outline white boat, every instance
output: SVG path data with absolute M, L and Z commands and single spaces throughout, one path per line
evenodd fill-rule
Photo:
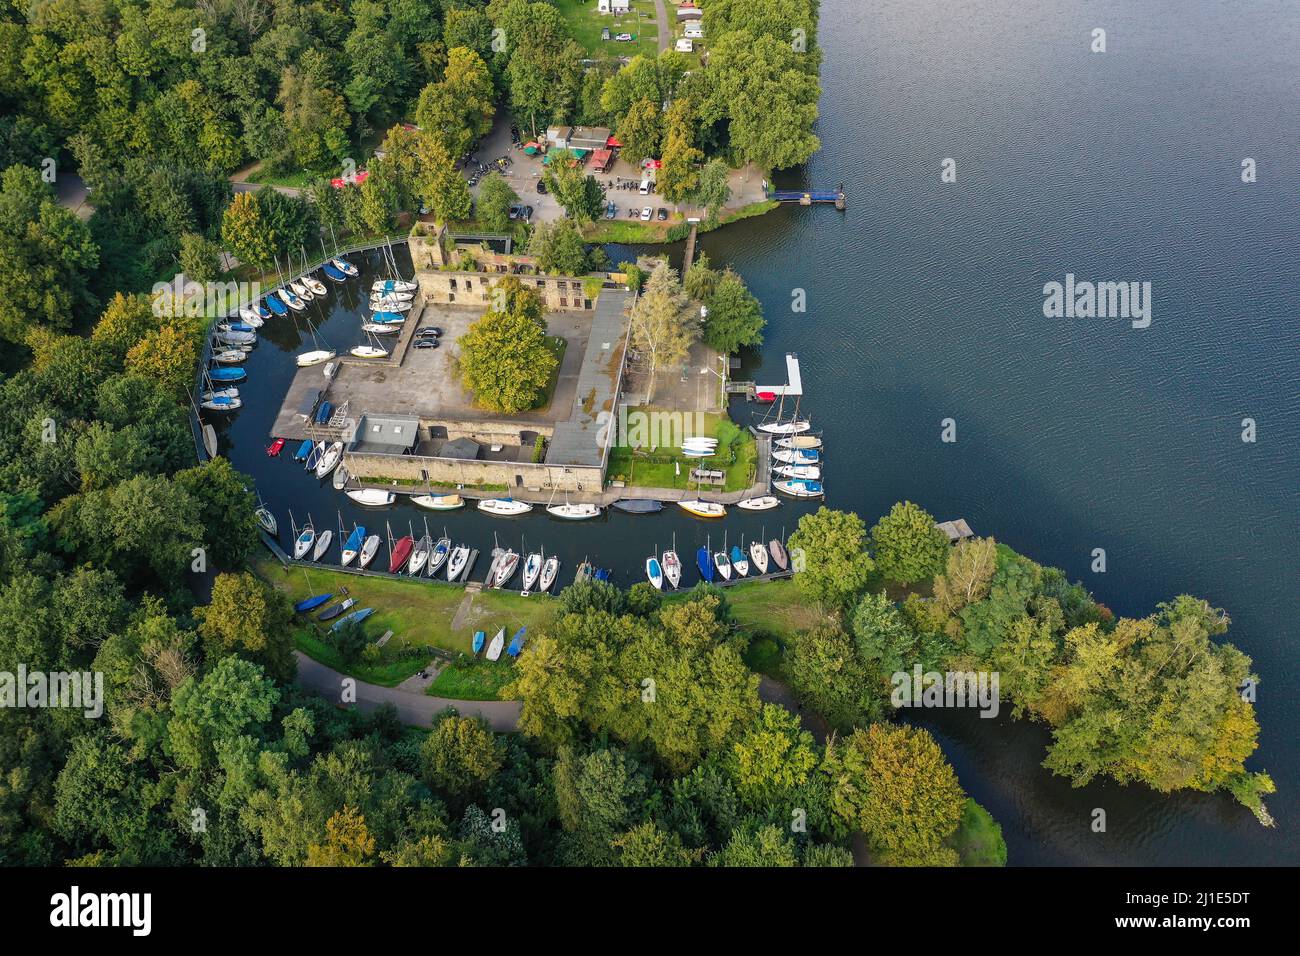
M 410 291 L 394 290 L 386 290 L 376 291 L 372 289 L 370 297 L 371 301 L 411 302 L 414 297 L 414 292 Z
M 551 514 L 557 517 L 569 520 L 583 520 L 598 516 L 601 512 L 600 508 L 590 503 L 574 504 L 564 503 L 566 504 L 548 506 L 546 510 Z
M 315 542 L 312 557 L 312 561 L 318 561 L 328 550 L 332 540 L 332 531 L 327 529 L 318 536 Z
M 221 344 L 237 346 L 253 345 L 257 339 L 256 333 L 251 331 L 246 332 L 219 328 L 214 334 L 214 338 Z
M 411 301 L 405 301 L 388 298 L 382 298 L 372 297 L 370 301 L 371 310 L 401 313 L 409 311 L 412 307 Z
M 444 536 L 432 545 L 428 561 L 428 576 L 433 577 L 448 558 L 452 551 L 452 544 L 450 538 Z
M 296 357 L 296 363 L 298 367 L 306 367 L 316 365 L 334 359 L 337 354 L 335 350 L 314 350 L 301 354 Z
M 785 465 L 773 467 L 773 473 L 785 478 L 802 479 L 817 481 L 821 479 L 821 468 L 816 465 Z
M 247 358 L 246 354 L 240 349 L 226 349 L 212 353 L 211 361 L 221 364 L 240 364 Z
M 819 481 L 803 479 L 790 479 L 774 482 L 773 486 L 776 490 L 794 497 L 809 498 L 822 497 L 825 493 Z
M 278 530 L 276 519 L 269 509 L 264 506 L 259 506 L 254 513 L 256 519 L 264 531 L 273 537 L 277 536 Z
M 324 479 L 340 462 L 343 449 L 343 442 L 337 441 L 329 446 L 321 457 L 315 468 L 315 474 L 318 479 Z
M 348 470 L 344 464 L 340 463 L 333 473 L 332 484 L 334 490 L 343 490 L 347 482 L 348 476 Z
M 374 281 L 371 288 L 372 293 L 407 292 L 414 293 L 418 288 L 418 282 L 395 279 L 381 280 Z M 340 268 L 338 260 L 334 260 L 336 267 Z
M 809 420 L 793 420 L 786 422 L 775 422 L 757 425 L 757 430 L 770 434 L 783 435 L 791 435 L 807 431 L 812 427 Z
M 294 545 L 294 559 L 301 560 L 309 552 L 315 539 L 315 531 L 309 524 L 299 533 Z
M 477 507 L 480 511 L 499 516 L 513 516 L 523 514 L 532 510 L 532 505 L 528 503 L 507 499 L 488 499 L 480 500 Z
M 300 280 L 309 290 L 314 296 L 324 296 L 327 290 L 323 282 L 311 276 L 304 275 Z
M 378 489 L 359 489 L 346 492 L 347 496 L 359 504 L 372 507 L 381 507 L 391 505 L 396 497 L 394 493 Z
M 418 575 L 425 565 L 430 556 L 432 549 L 432 543 L 429 535 L 424 535 L 414 546 L 408 564 L 408 573 L 413 576 Z
M 749 560 L 743 557 L 736 558 L 734 551 L 731 556 L 732 566 L 738 577 L 742 577 L 747 576 L 749 568 Z M 740 554 L 746 553 L 741 549 Z
M 776 440 L 776 445 L 781 448 L 790 449 L 818 449 L 822 447 L 822 442 L 821 438 L 815 436 L 801 435 L 793 436 Z
M 264 321 L 260 315 L 252 308 L 245 306 L 238 310 L 242 321 L 254 327 L 260 327 Z
M 762 575 L 767 573 L 768 565 L 768 551 L 760 541 L 753 541 L 749 546 L 749 552 L 750 560 L 754 566 L 757 574 Z
M 543 593 L 548 592 L 556 579 L 560 565 L 559 559 L 555 556 L 551 556 L 546 558 L 541 570 L 538 590 Z
M 679 586 L 681 575 L 681 566 L 680 561 L 675 550 L 668 550 L 663 553 L 661 561 L 661 568 L 668 584 L 675 589 Z
M 314 298 L 312 291 L 300 280 L 291 280 L 288 287 L 297 295 L 306 300 L 310 300 Z
M 388 356 L 388 350 L 376 346 L 366 345 L 359 345 L 350 349 L 350 354 L 356 357 L 363 358 L 383 358 Z
M 498 660 L 504 647 L 504 628 L 501 628 L 489 644 L 486 654 L 486 658 L 491 661 Z
M 283 302 L 295 311 L 303 311 L 306 307 L 305 302 L 298 296 L 289 289 L 281 288 L 275 293 Z
M 677 501 L 678 506 L 689 513 L 699 517 L 712 519 L 726 517 L 726 508 L 718 503 L 699 500 Z
M 652 585 L 658 590 L 662 590 L 664 579 L 664 575 L 658 558 L 652 555 L 646 559 L 645 568 L 647 578 Z
M 772 452 L 772 458 L 779 463 L 793 465 L 817 464 L 820 459 L 820 453 L 814 450 L 800 449 L 778 449 Z
M 214 396 L 201 402 L 201 407 L 207 410 L 221 412 L 231 412 L 239 409 L 242 405 L 242 400 L 237 397 Z
M 381 539 L 379 535 L 375 534 L 367 537 L 363 543 L 361 549 L 358 559 L 358 566 L 364 568 L 373 560 L 377 553 L 381 543 Z
M 457 579 L 463 570 L 470 554 L 470 549 L 466 546 L 456 546 L 451 552 L 447 562 L 447 574 L 449 582 Z
M 523 585 L 522 593 L 526 596 L 530 593 L 540 573 L 543 562 L 541 554 L 535 552 L 529 554 L 525 560 L 522 573 Z
M 770 495 L 763 495 L 744 499 L 736 503 L 739 508 L 752 511 L 759 511 L 768 510 L 780 506 L 780 500 L 774 496 Z
M 723 580 L 730 580 L 731 576 L 731 564 L 728 556 L 725 552 L 719 551 L 713 555 L 715 567 Z
M 718 439 L 709 437 L 693 437 L 685 438 L 682 443 L 682 448 L 695 447 L 704 447 L 713 448 L 718 445 Z
M 362 330 L 370 334 L 380 335 L 397 334 L 401 332 L 401 327 L 395 324 L 373 323 L 362 323 Z
M 201 392 L 201 401 L 208 401 L 214 398 L 239 398 L 239 389 L 236 387 L 228 387 Z
M 346 567 L 354 560 L 356 559 L 359 553 L 359 548 L 349 548 L 348 545 L 353 538 L 350 537 L 344 541 L 341 552 L 341 566 Z M 364 546 L 364 541 L 360 543 Z
M 508 550 L 500 557 L 493 575 L 493 587 L 500 588 L 504 586 L 513 575 L 519 560 L 519 555 L 512 550 Z
M 453 510 L 464 506 L 465 502 L 459 495 L 426 495 L 412 496 L 411 502 L 417 506 L 432 510 Z
M 337 257 L 330 259 L 335 268 L 342 272 L 349 277 L 356 277 L 359 273 L 359 269 L 348 261 Z

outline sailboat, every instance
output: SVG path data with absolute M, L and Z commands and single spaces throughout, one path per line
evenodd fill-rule
M 739 508 L 752 511 L 759 511 L 768 510 L 780 506 L 780 499 L 772 495 L 764 495 L 744 499 L 736 503 Z
M 317 620 L 322 622 L 330 620 L 337 617 L 352 607 L 356 604 L 356 599 L 349 597 L 339 603 L 329 608 L 318 615 Z
M 546 510 L 551 514 L 559 518 L 570 520 L 582 520 L 592 518 L 600 515 L 601 509 L 595 505 L 590 503 L 571 504 L 566 501 L 563 505 L 549 505 Z
M 681 564 L 675 548 L 675 535 L 674 533 L 673 548 L 663 553 L 661 560 L 661 565 L 664 576 L 671 588 L 675 589 L 679 586 L 681 577 Z
M 414 547 L 414 537 L 409 534 L 397 540 L 391 547 L 389 573 L 396 573 L 405 565 Z
M 346 485 L 348 477 L 348 471 L 345 464 L 340 463 L 334 471 L 331 483 L 334 490 L 342 490 Z
M 358 489 L 345 492 L 347 496 L 359 504 L 372 507 L 380 507 L 391 505 L 395 499 L 395 494 L 381 489 Z
M 277 523 L 275 517 L 271 512 L 264 504 L 260 504 L 258 508 L 255 510 L 254 515 L 259 525 L 265 532 L 273 537 L 277 537 Z
M 412 550 L 406 573 L 416 577 L 424 568 L 430 556 L 432 549 L 432 541 L 426 526 L 425 533 L 415 544 Z
M 749 557 L 758 575 L 766 575 L 768 568 L 768 552 L 760 540 L 755 540 L 750 543 L 749 548 Z
M 727 512 L 725 506 L 715 502 L 709 502 L 697 499 L 677 501 L 678 506 L 687 512 L 700 518 L 715 519 L 725 517 Z
M 312 561 L 317 563 L 328 550 L 332 540 L 333 534 L 332 530 L 326 529 L 316 539 L 312 554 Z
M 296 357 L 296 364 L 300 367 L 307 367 L 319 364 L 334 359 L 338 353 L 334 350 L 325 350 L 317 349 L 301 354 Z
M 428 560 L 428 576 L 433 577 L 452 553 L 452 542 L 445 534 L 432 547 Z
M 475 654 L 479 653 L 483 646 L 485 638 L 485 632 L 481 631 L 476 631 L 473 636 L 472 641 L 472 652 Z
M 813 449 L 779 449 L 772 452 L 772 457 L 774 461 L 787 465 L 802 465 L 815 464 L 820 461 L 820 452 Z
M 495 661 L 499 659 L 504 645 L 504 628 L 501 628 L 494 637 L 489 646 L 486 654 L 486 658 L 491 661 Z
M 304 301 L 309 301 L 314 299 L 314 295 L 310 289 L 299 279 L 293 279 L 288 284 L 290 290 Z
M 795 434 L 807 431 L 812 427 L 809 420 L 802 420 L 796 419 L 786 422 L 778 421 L 757 426 L 758 430 L 771 434 L 788 435 Z
M 560 564 L 559 559 L 554 556 L 548 556 L 543 564 L 540 574 L 538 590 L 543 593 L 548 592 L 555 581 L 558 575 Z
M 748 575 L 749 563 L 741 546 L 732 546 L 729 555 L 732 567 L 739 578 Z
M 231 383 L 243 380 L 246 376 L 245 369 L 241 366 L 210 369 L 205 373 L 213 383 Z
M 333 593 L 325 593 L 312 596 L 296 603 L 294 607 L 295 612 L 303 613 L 307 613 L 319 607 L 328 601 L 333 597 Z
M 432 510 L 451 510 L 463 507 L 465 502 L 460 496 L 455 494 L 447 495 L 436 495 L 426 494 L 411 497 L 410 502 L 418 506 Z
M 295 311 L 304 311 L 306 308 L 306 304 L 301 297 L 294 293 L 291 289 L 285 288 L 281 288 L 272 295 L 278 295 L 289 307 Z
M 397 313 L 409 312 L 414 304 L 410 301 L 392 297 L 378 297 L 372 296 L 369 302 L 371 309 L 375 311 L 385 311 Z
M 214 352 L 210 357 L 213 362 L 220 364 L 233 365 L 242 363 L 246 359 L 246 354 L 242 349 L 236 348 L 231 348 Z
M 389 354 L 388 350 L 383 348 L 377 344 L 377 340 L 371 336 L 371 344 L 363 344 L 355 346 L 350 349 L 350 354 L 355 357 L 364 358 L 386 358 Z
M 711 554 L 707 544 L 698 548 L 696 556 L 697 566 L 703 580 L 707 583 L 712 583 L 715 578 L 715 572 Z
M 348 277 L 354 277 L 359 275 L 359 269 L 345 259 L 336 257 L 331 259 L 331 264 L 338 270 Z
M 524 639 L 526 632 L 526 626 L 519 629 L 514 636 L 507 650 L 507 654 L 514 658 L 518 658 L 522 650 Z
M 805 479 L 788 479 L 772 483 L 774 489 L 790 496 L 806 498 L 820 497 L 824 495 L 824 490 L 820 481 Z
M 418 282 L 395 279 L 388 279 L 386 280 L 376 280 L 372 285 L 371 290 L 372 294 L 384 294 L 408 292 L 413 293 L 418 290 Z
M 317 465 L 322 459 L 325 452 L 325 447 L 323 442 L 317 442 L 313 446 L 307 458 L 304 466 L 305 470 L 314 471 Z
M 784 546 L 780 540 L 775 538 L 768 542 L 769 552 L 773 561 L 781 571 L 785 571 L 788 566 L 788 556 Z
M 225 412 L 232 412 L 239 409 L 242 405 L 242 399 L 235 397 L 213 395 L 209 398 L 204 400 L 199 404 L 202 408 L 210 411 Z
M 343 442 L 337 441 L 325 449 L 315 467 L 315 476 L 319 479 L 323 479 L 330 474 L 339 463 L 341 459 L 343 448 Z
M 454 581 L 459 577 L 467 562 L 470 554 L 470 549 L 465 545 L 454 547 L 447 561 L 447 576 L 449 581 Z
M 540 573 L 543 562 L 543 557 L 539 552 L 528 553 L 524 562 L 522 576 L 523 587 L 522 596 L 528 596 Z
M 532 505 L 528 503 L 514 500 L 509 498 L 489 499 L 480 500 L 478 504 L 478 510 L 498 516 L 514 516 L 526 513 L 532 510 Z
M 362 546 L 366 539 L 366 530 L 364 526 L 355 525 L 353 530 L 342 546 L 341 566 L 346 567 L 359 555 Z
M 401 327 L 395 324 L 366 322 L 362 324 L 361 328 L 365 332 L 372 335 L 395 335 L 401 332 Z
M 781 465 L 773 468 L 773 473 L 784 478 L 799 479 L 818 481 L 821 477 L 821 471 L 819 465 Z
M 519 555 L 511 549 L 500 556 L 494 575 L 493 587 L 500 589 L 508 582 L 513 575 L 519 560 Z
M 362 545 L 358 558 L 358 565 L 361 569 L 367 567 L 375 557 L 382 542 L 381 536 L 375 534 L 370 534 L 365 540 Z
M 726 551 L 718 551 L 713 556 L 713 560 L 719 574 L 724 581 L 730 580 L 732 571 L 729 557 Z
M 664 581 L 664 576 L 662 568 L 658 559 L 653 554 L 646 559 L 645 568 L 647 577 L 650 583 L 658 590 L 662 590 Z
M 330 280 L 341 283 L 347 279 L 347 275 L 340 270 L 331 262 L 323 264 L 322 271 Z
M 234 398 L 239 398 L 239 389 L 235 386 L 226 388 L 206 390 L 201 393 L 201 399 L 205 401 L 209 400 L 215 397 Z M 283 439 L 278 439 L 283 447 Z
M 284 316 L 288 314 L 289 310 L 282 300 L 272 294 L 268 294 L 265 300 L 267 310 L 276 316 Z
M 315 531 L 311 524 L 309 516 L 308 522 L 297 536 L 294 545 L 294 558 L 297 560 L 302 560 L 312 547 L 315 539 Z

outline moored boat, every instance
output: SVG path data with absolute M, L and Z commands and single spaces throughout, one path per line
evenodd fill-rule
M 560 564 L 559 559 L 554 556 L 548 556 L 543 564 L 539 581 L 538 590 L 543 593 L 548 592 L 554 583 L 558 575 Z
M 779 448 L 790 449 L 820 449 L 822 446 L 822 441 L 820 437 L 808 435 L 797 435 L 776 440 L 776 444 Z
M 712 583 L 715 578 L 715 571 L 711 555 L 707 546 L 700 546 L 696 555 L 697 567 L 703 580 L 707 583 Z
M 266 450 L 266 454 L 270 457 L 278 457 L 286 442 L 283 437 L 277 437 Z
M 395 292 L 415 292 L 418 288 L 418 283 L 414 281 L 395 279 L 380 280 L 373 282 L 370 292 L 384 294 Z
M 583 520 L 596 517 L 601 513 L 601 509 L 593 504 L 587 503 L 574 504 L 564 503 L 566 504 L 548 506 L 546 510 L 553 516 L 568 520 Z
M 366 345 L 358 345 L 349 350 L 350 354 L 355 357 L 367 359 L 378 359 L 388 357 L 389 351 L 378 346 Z
M 664 506 L 661 501 L 650 499 L 619 499 L 610 506 L 622 512 L 633 514 L 648 514 L 661 512 Z
M 498 516 L 514 516 L 523 514 L 532 510 L 532 505 L 528 503 L 514 500 L 510 498 L 502 499 L 485 499 L 478 502 L 478 510 Z
M 678 506 L 689 513 L 699 517 L 713 519 L 725 517 L 726 513 L 726 507 L 716 502 L 709 502 L 696 499 L 696 500 L 677 501 Z
M 645 568 L 647 578 L 652 585 L 658 590 L 662 590 L 664 579 L 663 571 L 659 561 L 656 557 L 652 556 L 646 559 Z
M 407 573 L 413 576 L 418 575 L 424 568 L 430 556 L 432 549 L 432 542 L 430 536 L 426 534 L 417 541 L 411 553 L 407 568 Z
M 810 498 L 824 496 L 823 485 L 819 481 L 804 479 L 788 479 L 772 483 L 774 488 L 778 491 L 793 497 Z
M 543 561 L 540 553 L 534 552 L 527 555 L 524 562 L 522 576 L 522 590 L 524 595 L 529 594 L 539 575 Z
M 780 499 L 771 495 L 763 495 L 744 499 L 736 503 L 739 508 L 752 511 L 759 511 L 768 510 L 780 506 Z
M 359 269 L 354 265 L 342 258 L 335 257 L 330 260 L 333 266 L 348 277 L 356 277 L 359 273 Z
M 368 322 L 362 324 L 362 330 L 370 334 L 379 335 L 398 334 L 401 330 L 398 325 L 386 323 L 374 323 Z
M 366 538 L 366 527 L 356 525 L 342 546 L 341 559 L 341 566 L 346 567 L 357 557 Z
M 315 530 L 308 524 L 299 534 L 295 541 L 294 550 L 294 558 L 297 560 L 302 560 L 312 547 L 315 539 Z
M 732 567 L 739 578 L 748 575 L 749 565 L 748 559 L 745 556 L 745 552 L 737 545 L 733 545 L 729 555 Z
M 296 356 L 296 364 L 300 367 L 306 367 L 316 365 L 330 360 L 336 357 L 337 353 L 333 350 L 313 350 Z
M 812 427 L 809 420 L 792 420 L 784 422 L 775 422 L 757 425 L 757 430 L 770 434 L 779 435 L 792 435 L 807 431 Z
M 726 552 L 720 551 L 713 554 L 713 563 L 720 577 L 724 580 L 730 580 L 732 571 L 730 560 Z
M 357 503 L 368 507 L 380 507 L 391 505 L 395 499 L 395 494 L 381 489 L 357 489 L 346 492 L 347 496 Z
M 315 467 L 315 476 L 319 479 L 323 479 L 339 465 L 343 450 L 343 443 L 337 440 L 327 448 L 321 456 Z
M 772 539 L 768 544 L 768 549 L 772 559 L 779 570 L 784 571 L 788 569 L 788 557 L 785 547 L 779 539 Z
M 464 569 L 470 554 L 470 549 L 463 545 L 453 548 L 447 561 L 447 575 L 449 581 L 455 581 L 460 575 Z
M 289 310 L 282 300 L 274 295 L 268 295 L 265 300 L 267 309 L 273 314 L 277 316 L 284 316 L 288 314 Z
M 326 286 L 320 280 L 308 275 L 304 275 L 301 280 L 307 287 L 312 294 L 316 296 L 324 296 L 327 291 Z
M 414 547 L 414 536 L 408 535 L 402 537 L 393 544 L 390 556 L 390 562 L 389 573 L 396 573 L 404 567 Z
M 451 540 L 444 536 L 432 545 L 428 559 L 428 573 L 430 577 L 434 576 L 449 557 L 452 550 Z
M 348 478 L 348 471 L 345 464 L 340 463 L 334 471 L 331 483 L 334 490 L 342 490 L 346 485 Z
M 241 381 L 246 377 L 245 369 L 241 366 L 231 367 L 227 367 L 211 369 L 207 373 L 209 379 L 216 383 L 229 383 Z
M 227 349 L 215 352 L 211 356 L 211 360 L 219 364 L 229 365 L 242 363 L 246 359 L 246 354 L 240 349 Z
M 508 550 L 501 555 L 493 576 L 493 588 L 502 588 L 512 577 L 518 564 L 519 555 L 512 550 Z
M 785 478 L 819 481 L 821 475 L 821 468 L 816 465 L 783 465 L 773 468 L 773 473 Z
M 681 563 L 675 550 L 669 550 L 662 553 L 661 566 L 665 579 L 671 588 L 675 589 L 679 586 L 681 575 Z
M 358 556 L 358 566 L 365 569 L 374 559 L 382 542 L 380 536 L 376 534 L 372 534 L 367 537 L 363 543 Z
M 260 526 L 265 532 L 273 537 L 277 536 L 278 530 L 276 519 L 269 509 L 263 505 L 258 507 L 255 511 L 254 514 Z
M 772 452 L 772 457 L 774 461 L 787 465 L 806 465 L 819 463 L 820 457 L 819 451 L 812 449 L 778 449 Z
M 460 496 L 455 494 L 447 495 L 426 495 L 412 496 L 411 502 L 417 506 L 432 510 L 453 510 L 464 506 L 465 502 Z
M 215 395 L 208 399 L 204 400 L 200 404 L 202 408 L 210 411 L 225 412 L 232 412 L 239 409 L 242 405 L 242 400 L 237 397 L 219 396 Z
M 328 529 L 318 535 L 313 548 L 311 561 L 318 562 L 323 555 L 327 552 L 332 541 L 333 532 Z
M 335 266 L 331 263 L 327 263 L 322 266 L 322 272 L 331 280 L 337 282 L 344 282 L 347 276 Z

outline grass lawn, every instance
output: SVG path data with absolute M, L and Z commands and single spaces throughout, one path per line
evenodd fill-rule
M 515 669 L 512 659 L 503 654 L 500 660 L 492 662 L 480 657 L 467 656 L 444 668 L 427 690 L 428 695 L 463 700 L 493 700 L 502 699 L 499 691 L 515 677 Z
M 474 630 L 487 630 L 489 639 L 497 628 L 505 627 L 508 637 L 524 624 L 532 631 L 550 621 L 556 606 L 546 594 L 524 598 L 514 592 L 486 591 L 474 596 L 463 627 L 453 630 L 452 621 L 467 595 L 463 588 L 443 582 L 397 580 L 348 574 L 323 568 L 283 567 L 268 557 L 254 562 L 256 573 L 296 601 L 323 592 L 339 593 L 344 586 L 360 607 L 374 607 L 377 611 L 363 623 L 364 632 L 375 641 L 387 630 L 395 632 L 384 649 L 384 659 L 374 664 L 343 662 L 328 639 L 328 624 L 316 625 L 300 615 L 301 626 L 295 633 L 297 647 L 314 659 L 341 672 L 384 686 L 393 686 L 420 670 L 431 659 L 427 646 L 469 655 Z M 444 672 L 439 679 L 455 680 Z M 494 699 L 490 697 L 472 697 L 466 699 Z M 508 676 L 494 686 L 506 683 Z
M 593 55 L 618 56 L 630 57 L 640 53 L 654 56 L 658 49 L 658 30 L 653 0 L 632 0 L 630 14 L 617 16 L 597 13 L 597 0 L 555 0 L 555 4 L 566 21 L 577 42 Z M 616 42 L 612 38 L 621 33 L 630 33 L 635 39 L 631 42 Z M 600 39 L 604 28 L 609 28 L 611 39 L 606 41 Z
M 630 446 L 616 446 L 611 449 L 607 473 L 608 480 L 623 480 L 628 487 L 690 488 L 690 472 L 693 466 L 725 471 L 726 477 L 722 491 L 742 490 L 751 484 L 757 457 L 757 445 L 752 435 L 740 429 L 725 416 L 717 413 L 704 413 L 703 433 L 719 438 L 719 450 L 730 447 L 735 457 L 728 462 L 726 451 L 714 458 L 690 458 L 681 454 L 681 449 L 661 448 L 651 452 L 635 452 Z M 638 408 L 639 412 L 654 414 L 658 410 L 651 408 Z
M 264 169 L 258 169 L 249 175 L 245 181 L 252 184 L 278 186 L 299 189 L 306 189 L 315 181 L 336 175 L 332 173 L 324 173 L 299 170 L 275 174 L 268 172 Z
M 790 578 L 763 582 L 759 581 L 745 582 L 726 588 L 725 593 L 734 618 L 739 625 L 750 630 L 773 636 L 783 643 L 790 641 L 798 632 L 809 629 L 825 617 L 799 589 L 797 584 Z

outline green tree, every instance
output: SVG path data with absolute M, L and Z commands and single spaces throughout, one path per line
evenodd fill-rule
M 676 204 L 686 201 L 699 187 L 699 166 L 704 160 L 704 153 L 695 146 L 695 130 L 697 121 L 690 98 L 683 98 L 673 102 L 667 113 L 662 153 L 662 164 L 657 177 L 658 191 L 670 202 Z
M 453 159 L 446 147 L 430 136 L 422 135 L 419 147 L 420 176 L 416 192 L 442 222 L 467 219 L 471 211 L 472 200 L 466 180 L 454 167 Z
M 759 302 L 749 291 L 739 275 L 729 268 L 719 275 L 707 303 L 708 313 L 703 326 L 703 337 L 706 343 L 720 352 L 733 353 L 743 346 L 756 346 L 762 343 L 762 331 L 766 324 Z
M 604 205 L 604 191 L 593 177 L 586 175 L 579 161 L 571 150 L 557 149 L 548 153 L 548 161 L 543 178 L 548 188 L 569 217 L 579 223 L 588 223 L 599 215 Z
M 690 201 L 706 209 L 710 220 L 716 221 L 720 210 L 729 201 L 731 194 L 729 179 L 731 171 L 723 160 L 715 158 L 708 161 L 700 171 L 695 190 L 689 197 Z
M 463 799 L 481 790 L 504 763 L 503 752 L 483 720 L 448 715 L 439 721 L 421 744 L 420 759 L 423 780 L 435 791 Z
M 881 517 L 871 530 L 872 551 L 878 568 L 887 579 L 904 584 L 929 581 L 944 569 L 949 558 L 950 544 L 946 535 L 936 527 L 933 516 L 912 502 L 895 503 L 887 515 Z
M 222 218 L 221 234 L 223 242 L 238 260 L 264 270 L 272 264 L 276 249 L 274 238 L 269 227 L 262 219 L 261 207 L 254 193 L 237 193 Z
M 658 158 L 663 138 L 663 116 L 658 102 L 647 99 L 641 99 L 634 103 L 618 124 L 616 132 L 619 142 L 623 144 L 621 152 L 628 161 L 638 165 L 645 158 Z
M 510 208 L 519 202 L 519 196 L 500 173 L 493 171 L 486 176 L 480 184 L 477 208 L 478 219 L 492 232 L 507 232 L 510 228 Z
M 201 680 L 191 677 L 177 689 L 173 700 L 172 715 L 167 727 L 167 750 L 180 766 L 193 770 L 215 765 L 220 747 L 242 734 L 256 729 L 269 720 L 280 693 L 257 665 L 233 656 L 221 659 Z
M 247 572 L 219 574 L 214 581 L 210 603 L 197 611 L 200 634 L 205 642 L 208 658 L 213 660 L 235 652 L 262 666 L 268 675 L 282 682 L 291 681 L 296 671 L 291 630 L 292 609 L 283 593 Z
M 884 717 L 884 686 L 880 675 L 872 671 L 858 658 L 852 639 L 836 623 L 825 623 L 797 634 L 785 656 L 784 669 L 790 684 L 800 699 L 837 730 L 844 732 Z
M 478 53 L 463 47 L 450 48 L 443 81 L 425 87 L 421 93 L 416 108 L 416 122 L 424 132 L 444 144 L 453 157 L 458 157 L 468 151 L 472 143 L 489 132 L 494 111 L 494 91 L 492 78 L 485 63 Z
M 643 291 L 637 298 L 631 312 L 631 339 L 633 347 L 643 356 L 648 365 L 646 404 L 653 402 L 655 377 L 659 368 L 684 363 L 691 346 L 698 336 L 699 328 L 695 310 L 682 288 L 675 272 L 662 260 L 652 272 Z
M 473 324 L 459 340 L 459 371 L 464 387 L 474 393 L 476 402 L 486 408 L 510 414 L 535 406 L 544 395 L 558 361 L 548 345 L 544 329 L 533 316 L 522 310 L 499 311 L 494 308 Z
M 833 510 L 823 506 L 816 512 L 802 516 L 795 532 L 787 543 L 796 569 L 796 581 L 801 591 L 824 606 L 835 608 L 844 606 L 863 589 L 875 564 L 865 550 L 865 526 L 857 514 Z
M 540 271 L 549 274 L 576 276 L 587 272 L 587 254 L 585 244 L 578 226 L 568 219 L 539 224 L 534 230 L 528 246 L 528 254 L 534 258 Z

